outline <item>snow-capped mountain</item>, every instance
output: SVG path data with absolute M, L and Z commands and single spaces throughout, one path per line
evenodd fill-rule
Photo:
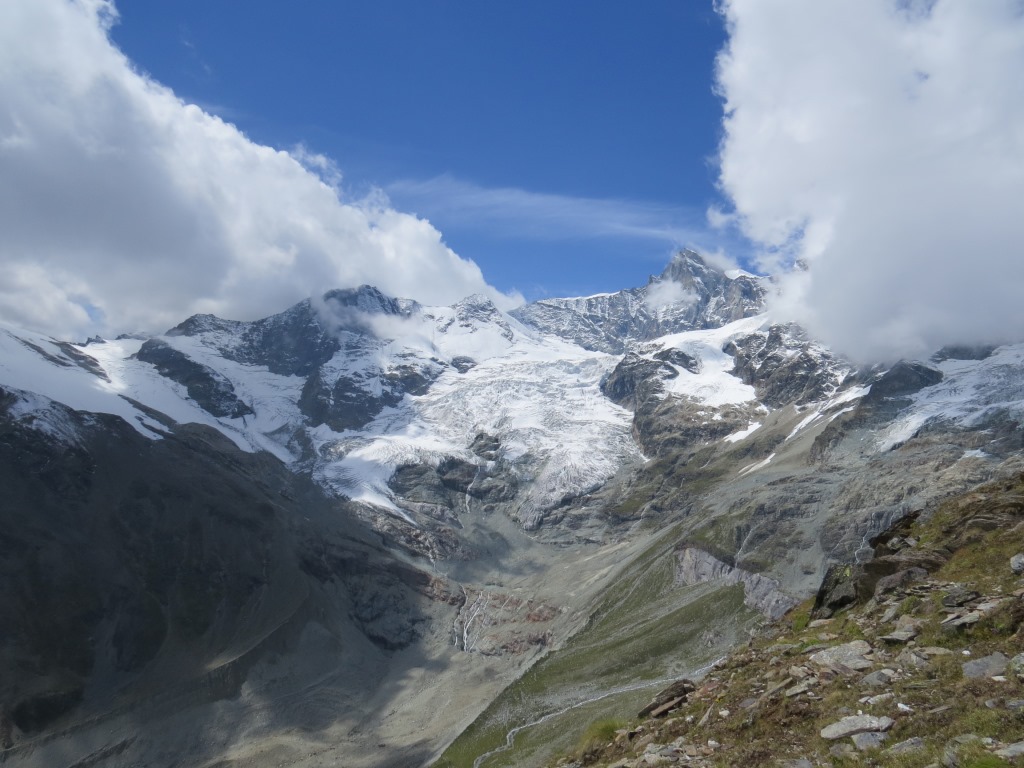
M 676 332 L 720 327 L 737 320 L 762 313 L 768 285 L 766 280 L 740 271 L 722 271 L 711 266 L 696 252 L 684 249 L 674 257 L 661 275 L 651 278 L 646 286 L 587 297 L 543 299 L 513 311 L 513 315 L 527 325 L 571 341 L 584 348 L 619 354 L 633 341 L 645 341 Z
M 1020 468 L 1024 451 L 1024 345 L 942 350 L 932 359 L 859 370 L 792 324 L 775 324 L 765 309 L 768 279 L 719 269 L 686 250 L 643 287 L 591 297 L 541 300 L 506 314 L 478 295 L 448 307 L 429 307 L 367 287 L 330 291 L 265 319 L 243 322 L 197 314 L 159 336 L 71 343 L 0 325 L 0 446 L 11 509 L 0 546 L 2 624 L 29 627 L 3 653 L 20 675 L 1 689 L 0 737 L 24 745 L 56 724 L 103 722 L 141 692 L 186 680 L 156 717 L 168 717 L 199 700 L 187 685 L 223 685 L 232 707 L 215 712 L 231 728 L 256 728 L 253 744 L 278 737 L 263 702 L 292 701 L 300 690 L 321 690 L 337 742 L 358 749 L 381 740 L 413 746 L 426 728 L 435 748 L 451 739 L 534 655 L 555 647 L 586 621 L 593 603 L 648 544 L 672 535 L 659 552 L 701 552 L 734 574 L 755 574 L 777 608 L 814 588 L 829 563 L 859 554 L 872 535 L 903 515 L 931 508 L 951 493 Z M 340 649 L 354 649 L 371 672 L 331 677 L 305 657 L 336 665 Z M 351 692 L 384 679 L 375 706 L 390 713 L 372 724 Z M 65 616 L 31 631 L 33 601 Z M 706 587 L 686 582 L 671 594 L 675 611 Z M 153 740 L 123 750 L 145 763 L 164 748 Z M 467 674 L 482 693 L 469 700 L 451 693 Z M 83 723 L 89 750 L 116 748 Z M 180 671 L 191 655 L 222 677 Z M 287 673 L 272 667 L 277 647 L 287 648 Z M 428 722 L 423 714 L 443 700 L 447 716 Z M 67 639 L 67 647 L 42 642 L 48 627 Z M 426 657 L 439 668 L 429 682 L 418 673 Z M 238 746 L 219 742 L 202 755 L 225 755 Z

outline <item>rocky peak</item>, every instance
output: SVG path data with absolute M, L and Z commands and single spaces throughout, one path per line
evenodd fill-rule
M 378 314 L 395 315 L 402 315 L 406 313 L 399 301 L 384 294 L 373 286 L 365 284 L 353 289 L 335 289 L 327 292 L 322 297 L 324 305 L 330 310 L 343 316 L 347 314 L 344 310 L 353 310 L 372 315 Z
M 515 310 L 512 314 L 522 322 L 545 332 L 560 336 L 589 349 L 621 354 L 631 342 L 646 341 L 671 333 L 717 327 L 764 311 L 765 279 L 744 275 L 733 277 L 707 262 L 695 251 L 685 250 L 677 254 L 659 276 L 652 276 L 645 287 L 579 298 L 541 300 Z
M 513 337 L 513 332 L 503 314 L 489 298 L 479 294 L 473 294 L 454 304 L 452 308 L 455 313 L 454 322 L 463 328 L 473 330 L 486 325 L 498 328 L 502 336 L 510 342 Z
M 196 336 L 204 334 L 219 332 L 229 332 L 235 330 L 244 323 L 220 318 L 212 314 L 197 314 L 188 318 L 176 326 L 167 331 L 166 336 Z

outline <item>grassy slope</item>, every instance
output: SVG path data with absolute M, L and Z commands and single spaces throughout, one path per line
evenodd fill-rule
M 471 767 L 476 758 L 505 744 L 508 730 L 612 691 L 619 691 L 594 702 L 582 705 L 517 734 L 513 749 L 496 753 L 481 764 L 487 768 L 538 765 L 557 751 L 568 749 L 578 741 L 589 723 L 601 718 L 630 718 L 667 680 L 689 674 L 715 660 L 756 617 L 743 606 L 743 587 L 720 588 L 712 585 L 681 587 L 674 585 L 674 546 L 681 532 L 671 528 L 624 568 L 599 600 L 586 626 L 561 649 L 546 656 L 501 694 L 445 752 L 435 765 L 439 768 Z
M 909 595 L 899 604 L 902 612 L 922 622 L 915 646 L 948 648 L 952 654 L 935 657 L 928 668 L 909 671 L 889 686 L 896 698 L 874 709 L 862 703 L 864 695 L 881 693 L 886 688 L 866 689 L 857 683 L 859 675 L 843 676 L 817 689 L 818 698 L 773 696 L 765 705 L 745 711 L 741 703 L 786 677 L 789 665 L 806 663 L 807 649 L 867 638 L 877 649 L 886 646 L 876 638 L 893 627 L 880 622 L 882 607 L 856 607 L 839 615 L 825 628 L 810 628 L 808 620 L 811 600 L 796 608 L 787 618 L 723 662 L 709 678 L 709 692 L 695 697 L 667 721 L 649 721 L 644 725 L 658 743 L 667 744 L 681 737 L 687 744 L 704 745 L 711 739 L 722 746 L 697 764 L 718 766 L 764 764 L 780 758 L 809 758 L 817 764 L 864 765 L 863 759 L 829 755 L 834 744 L 819 737 L 820 729 L 850 711 L 892 715 L 897 721 L 885 748 L 914 736 L 924 739 L 924 749 L 898 757 L 870 751 L 862 757 L 903 768 L 916 768 L 941 762 L 948 749 L 955 749 L 963 766 L 1008 766 L 978 742 L 950 748 L 950 739 L 967 733 L 1009 744 L 1024 739 L 1024 713 L 1005 707 L 1005 701 L 1024 698 L 1024 684 L 1009 673 L 1005 682 L 964 678 L 960 663 L 998 651 L 1010 657 L 1024 650 L 1024 598 L 1008 598 L 1002 607 L 972 627 L 958 631 L 943 630 L 938 624 L 947 614 L 940 600 L 953 582 L 985 594 L 1010 596 L 1024 584 L 1008 567 L 1009 557 L 1024 550 L 1024 475 L 1015 482 L 992 484 L 944 503 L 931 518 L 914 526 L 911 533 L 925 546 L 946 547 L 954 553 L 949 561 L 929 578 L 936 588 Z M 583 760 L 586 765 L 604 766 L 635 753 L 632 744 L 618 740 Z M 701 721 L 707 710 L 731 712 L 730 716 Z M 903 713 L 894 705 L 898 700 L 913 710 Z M 566 752 L 580 760 L 579 750 Z M 901 649 L 889 647 L 890 657 Z

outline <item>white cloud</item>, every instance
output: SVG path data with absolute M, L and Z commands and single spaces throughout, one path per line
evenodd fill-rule
M 1024 214 L 1024 7 L 1019 0 L 838 0 L 723 0 L 720 5 L 729 26 L 729 41 L 718 62 L 718 85 L 726 103 L 720 184 L 734 205 L 739 227 L 762 247 L 762 266 L 769 270 L 802 258 L 810 270 L 787 275 L 779 308 L 840 349 L 863 360 L 922 355 L 947 342 L 996 341 L 1024 338 Z
M 654 311 L 665 306 L 675 304 L 691 304 L 698 299 L 697 295 L 676 281 L 667 279 L 654 282 L 648 286 L 644 301 L 649 310 Z
M 676 246 L 689 245 L 707 238 L 701 212 L 682 207 L 639 201 L 578 197 L 530 191 L 516 188 L 488 188 L 446 175 L 426 180 L 402 180 L 388 186 L 389 194 L 426 216 L 484 230 L 492 234 L 542 240 L 612 237 L 660 241 Z
M 352 202 L 339 201 L 340 173 L 329 159 L 301 147 L 290 153 L 254 144 L 233 126 L 178 99 L 171 91 L 140 74 L 108 40 L 107 30 L 117 17 L 113 4 L 102 0 L 5 0 L 0 5 L 0 263 L 5 277 L 0 292 L 0 317 L 61 335 L 168 327 L 192 312 L 211 312 L 234 318 L 251 318 L 279 310 L 312 293 L 371 282 L 387 293 L 431 303 L 450 303 L 472 293 L 484 293 L 506 308 L 517 301 L 488 286 L 476 265 L 453 254 L 430 223 L 391 209 L 384 198 Z

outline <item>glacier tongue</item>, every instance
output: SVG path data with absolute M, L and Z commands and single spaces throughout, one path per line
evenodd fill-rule
M 383 412 L 362 430 L 337 433 L 320 427 L 315 433 L 319 462 L 317 476 L 325 483 L 354 500 L 396 511 L 387 483 L 396 468 L 416 463 L 436 466 L 449 455 L 483 465 L 469 447 L 480 432 L 500 437 L 500 459 L 512 466 L 517 474 L 532 481 L 518 505 L 517 516 L 526 528 L 537 527 L 544 512 L 566 497 L 578 496 L 601 485 L 627 461 L 641 457 L 630 433 L 631 413 L 602 397 L 599 383 L 617 362 L 612 356 L 585 351 L 564 342 L 519 334 L 503 355 L 490 357 L 463 373 L 448 369 L 423 394 L 405 397 L 401 403 Z M 448 344 L 447 354 L 475 351 L 480 340 L 471 337 L 469 345 Z

